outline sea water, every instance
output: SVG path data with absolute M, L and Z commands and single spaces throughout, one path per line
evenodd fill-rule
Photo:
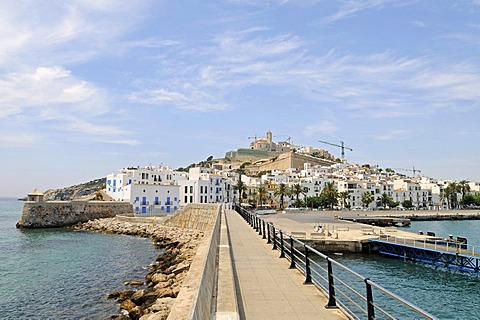
M 392 258 L 371 254 L 346 254 L 342 256 L 331 256 L 336 260 L 365 277 L 369 278 L 376 283 L 393 292 L 406 300 L 411 302 L 440 319 L 480 319 L 480 305 L 478 301 L 480 297 L 480 277 L 475 275 L 446 269 L 437 269 L 421 263 L 417 264 L 397 258 Z M 410 228 L 403 228 L 403 230 L 412 232 L 427 231 L 435 232 L 437 236 L 446 238 L 450 235 L 467 237 L 468 243 L 473 245 L 480 250 L 480 220 L 462 220 L 460 221 L 413 221 Z
M 76 231 L 68 229 L 18 229 L 14 226 L 20 217 L 23 203 L 12 199 L 0 199 L 0 319 L 105 319 L 118 312 L 118 305 L 115 300 L 108 300 L 107 296 L 110 292 L 128 289 L 123 283 L 132 280 L 143 280 L 150 263 L 154 262 L 160 251 L 153 246 L 150 240 L 133 236 L 115 235 Z

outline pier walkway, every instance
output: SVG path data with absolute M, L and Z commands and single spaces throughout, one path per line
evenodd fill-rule
M 230 242 L 240 319 L 348 319 L 339 309 L 326 309 L 327 299 L 313 284 L 303 284 L 304 276 L 296 269 L 289 269 L 289 262 L 285 259 L 280 259 L 278 251 L 272 249 L 272 247 L 259 239 L 258 233 L 247 224 L 238 213 L 232 210 L 226 210 L 226 217 L 229 233 Z

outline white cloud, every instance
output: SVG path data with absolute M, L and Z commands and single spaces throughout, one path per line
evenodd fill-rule
M 392 130 L 377 137 L 378 140 L 388 141 L 389 140 L 401 140 L 409 138 L 412 134 L 412 131 L 410 130 Z
M 337 128 L 336 127 L 332 122 L 325 120 L 320 123 L 319 124 L 306 126 L 303 131 L 304 135 L 308 136 L 310 137 L 320 133 L 321 134 L 331 134 L 335 132 Z
M 157 74 L 161 75 L 160 79 L 153 79 L 148 83 L 150 89 L 139 89 L 129 95 L 130 101 L 155 105 L 170 105 L 180 109 L 206 111 L 222 110 L 228 107 L 226 96 L 235 93 L 239 93 L 250 88 L 265 88 L 268 95 L 275 91 L 296 96 L 337 109 L 349 110 L 348 116 L 369 118 L 410 117 L 435 113 L 456 104 L 477 104 L 480 93 L 476 88 L 480 87 L 480 70 L 473 65 L 466 63 L 451 64 L 434 56 L 411 57 L 402 56 L 391 50 L 363 56 L 343 55 L 333 50 L 321 54 L 310 52 L 310 42 L 296 35 L 284 34 L 264 36 L 271 31 L 263 28 L 252 28 L 247 32 L 224 32 L 207 45 L 187 53 L 182 45 L 160 59 Z M 180 51 L 183 56 L 181 60 L 177 59 Z
M 25 133 L 14 134 L 10 132 L 0 132 L 0 147 L 19 147 L 32 146 L 42 141 L 38 135 Z
M 104 91 L 93 84 L 74 76 L 70 71 L 58 66 L 52 67 L 39 67 L 32 70 L 7 74 L 0 79 L 0 103 L 2 107 L 0 111 L 0 123 L 4 127 L 8 124 L 12 131 L 4 137 L 3 143 L 21 141 L 25 144 L 31 144 L 39 141 L 38 132 L 45 133 L 48 128 L 57 132 L 81 134 L 83 136 L 93 136 L 99 141 L 132 145 L 139 143 L 134 140 L 124 138 L 129 136 L 129 132 L 107 124 L 99 123 L 98 118 L 112 110 L 107 102 Z M 27 135 L 21 132 L 26 129 L 32 133 Z M 15 130 L 14 122 L 17 128 L 22 126 L 22 130 Z M 48 124 L 47 128 L 44 124 Z
M 202 112 L 214 111 L 219 110 L 223 110 L 227 108 L 227 104 L 222 101 L 222 98 L 209 93 L 205 90 L 200 90 L 193 88 L 189 91 L 190 84 L 185 84 L 184 93 L 177 92 L 164 88 L 158 89 L 144 90 L 132 93 L 128 97 L 128 99 L 133 102 L 154 105 L 167 105 L 175 107 L 179 109 Z
M 63 65 L 67 63 L 82 62 L 100 54 L 117 54 L 117 40 L 130 31 L 143 17 L 148 6 L 148 1 L 123 2 L 113 1 L 95 1 L 75 0 L 66 2 L 58 1 L 39 0 L 34 2 L 28 1 L 5 1 L 0 4 L 0 66 L 8 69 L 18 65 L 31 65 L 35 64 L 52 65 Z
M 331 23 L 354 16 L 364 11 L 374 9 L 378 10 L 382 8 L 387 5 L 398 2 L 397 0 L 342 0 L 337 2 L 342 4 L 337 12 L 327 17 L 322 20 L 323 23 Z
M 423 21 L 416 20 L 411 22 L 413 26 L 420 28 L 426 28 L 427 26 L 425 22 Z
M 104 113 L 109 109 L 105 105 L 102 92 L 92 84 L 72 76 L 68 70 L 58 66 L 52 67 L 39 67 L 34 70 L 21 73 L 11 73 L 6 75 L 0 79 L 0 102 L 5 108 L 0 109 L 0 118 L 10 116 L 14 114 L 26 112 L 32 110 L 37 110 L 36 114 L 39 115 L 53 107 L 64 110 L 68 109 L 91 114 L 100 114 Z

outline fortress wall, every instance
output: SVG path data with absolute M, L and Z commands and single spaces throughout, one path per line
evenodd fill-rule
M 163 223 L 167 226 L 183 228 L 192 229 L 203 231 L 209 231 L 213 229 L 220 211 L 221 205 L 219 204 L 188 204 L 185 208 L 179 210 Z
M 27 201 L 24 204 L 22 214 L 20 219 L 17 223 L 17 228 L 44 228 L 63 227 L 95 219 L 113 217 L 119 214 L 133 214 L 133 208 L 129 203 L 123 202 L 89 201 L 41 201 L 37 202 Z
M 200 320 L 212 318 L 212 305 L 215 292 L 217 265 L 218 247 L 220 239 L 220 229 L 221 205 L 217 204 L 189 204 L 182 210 L 175 213 L 165 224 L 171 226 L 199 229 L 205 231 L 205 236 L 203 242 L 199 247 L 178 296 L 167 319 L 196 319 Z

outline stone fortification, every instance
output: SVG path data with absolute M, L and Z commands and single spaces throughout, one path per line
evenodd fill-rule
M 73 226 L 75 229 L 92 231 L 113 234 L 124 234 L 149 238 L 159 248 L 165 249 L 163 253 L 159 255 L 146 275 L 144 281 L 134 279 L 125 283 L 128 287 L 124 290 L 110 293 L 108 297 L 119 302 L 124 315 L 116 315 L 111 318 L 124 319 L 166 319 L 180 291 L 183 282 L 194 259 L 197 249 L 203 238 L 203 232 L 196 230 L 189 230 L 165 226 L 160 224 L 142 223 L 134 223 L 120 220 L 116 218 L 107 218 L 94 220 Z
M 194 229 L 206 228 L 204 239 L 199 246 L 175 303 L 168 317 L 169 320 L 188 320 L 193 319 L 197 320 L 212 319 L 212 304 L 215 293 L 218 246 L 220 239 L 220 227 L 221 205 L 215 204 L 192 204 L 187 206 L 183 212 L 177 212 L 166 224 L 172 224 L 189 225 Z M 144 320 L 151 320 L 157 318 L 148 318 Z
M 178 211 L 165 221 L 163 225 L 182 228 L 199 230 L 204 231 L 208 231 L 212 230 L 217 220 L 217 216 L 220 209 L 220 205 L 216 204 L 189 204 L 183 209 Z
M 128 203 L 124 202 L 88 201 L 25 201 L 21 217 L 17 224 L 17 228 L 44 228 L 63 227 L 95 219 L 113 217 L 118 214 L 133 214 L 132 206 Z
M 147 219 L 130 218 L 126 222 L 124 217 L 109 219 L 99 219 L 75 226 L 77 229 L 142 236 L 149 238 L 160 247 L 164 248 L 165 252 L 158 257 L 144 281 L 127 282 L 131 285 L 135 283 L 134 289 L 111 293 L 109 297 L 114 298 L 121 303 L 120 308 L 126 311 L 129 319 L 152 320 L 167 319 L 211 319 L 213 298 L 215 294 L 216 274 L 216 267 L 219 239 L 221 205 L 215 204 L 189 204 L 182 210 L 178 211 L 163 224 L 153 223 L 136 223 L 132 221 L 143 222 Z

